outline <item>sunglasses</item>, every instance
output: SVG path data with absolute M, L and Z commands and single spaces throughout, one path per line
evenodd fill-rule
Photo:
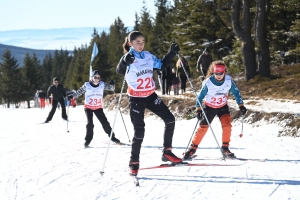
M 214 74 L 218 76 L 220 76 L 224 74 L 224 72 L 215 72 Z
M 100 79 L 100 76 L 95 76 L 92 78 L 96 79 Z

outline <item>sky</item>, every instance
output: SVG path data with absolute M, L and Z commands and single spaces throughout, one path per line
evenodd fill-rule
M 58 50 L 62 49 L 72 51 L 76 47 L 90 43 L 92 32 L 95 27 L 100 34 L 103 31 L 108 32 L 109 28 L 119 16 L 130 32 L 134 25 L 135 17 L 135 13 L 139 13 L 145 5 L 153 18 L 156 14 L 155 0 L 146 0 L 144 5 L 142 0 L 79 0 L 54 0 L 50 1 L 46 0 L 0 0 L 0 43 L 3 44 L 33 49 L 52 50 Z
M 70 122 L 63 121 L 61 117 L 61 110 L 57 110 L 51 122 L 47 124 L 41 124 L 46 118 L 50 110 L 49 105 L 44 109 L 36 108 L 26 109 L 26 104 L 22 104 L 20 109 L 0 107 L 0 197 L 4 200 L 41 200 L 63 199 L 82 200 L 140 199 L 147 200 L 159 199 L 164 200 L 191 199 L 229 200 L 233 199 L 260 200 L 270 199 L 275 200 L 300 200 L 300 177 L 299 170 L 300 160 L 299 137 L 278 137 L 279 130 L 283 128 L 278 123 L 270 123 L 264 120 L 258 121 L 255 125 L 246 123 L 251 116 L 246 116 L 243 128 L 243 138 L 238 137 L 241 132 L 241 119 L 235 120 L 233 124 L 230 149 L 237 157 L 251 159 L 247 161 L 221 161 L 218 146 L 211 132 L 207 132 L 196 153 L 197 157 L 191 163 L 203 164 L 205 166 L 163 168 L 157 169 L 139 170 L 138 175 L 140 186 L 136 188 L 128 172 L 128 165 L 131 149 L 129 140 L 133 138 L 133 127 L 128 114 L 123 113 L 121 118 L 120 112 L 104 110 L 108 120 L 112 125 L 116 115 L 115 132 L 117 138 L 129 145 L 121 146 L 110 144 L 108 149 L 108 137 L 104 132 L 99 122 L 94 118 L 94 137 L 88 149 L 83 149 L 86 125 L 86 119 L 83 106 L 70 107 L 68 111 Z M 164 123 L 153 115 L 145 118 L 145 137 L 141 148 L 140 163 L 141 168 L 156 166 L 162 163 L 161 159 L 163 138 Z M 173 153 L 180 157 L 184 152 L 198 120 L 194 118 L 190 120 L 177 120 L 173 140 Z M 293 102 L 279 100 L 273 101 L 263 100 L 257 104 L 270 104 L 274 107 L 267 107 L 259 106 L 258 110 L 263 112 L 267 111 L 293 113 L 295 109 Z M 218 118 L 214 118 L 212 125 L 217 141 L 221 144 L 221 125 Z M 255 105 L 252 101 L 251 109 L 256 110 Z M 282 106 L 286 106 L 285 110 L 276 110 Z M 264 163 L 259 159 L 267 159 Z M 104 171 L 102 177 L 99 171 Z M 124 127 L 128 130 L 128 137 Z M 214 166 L 219 164 L 224 166 Z
M 135 11 L 139 14 L 143 6 L 143 0 L 66 0 L 25 0 L 0 0 L 0 31 L 32 29 L 43 29 L 66 28 L 91 27 L 109 27 L 118 16 L 124 22 L 125 26 L 134 26 Z M 152 16 L 155 16 L 155 12 L 154 0 L 145 0 L 145 4 Z

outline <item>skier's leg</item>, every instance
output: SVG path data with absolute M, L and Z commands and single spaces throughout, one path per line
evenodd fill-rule
M 89 145 L 93 138 L 93 130 L 94 126 L 93 121 L 93 111 L 89 109 L 85 109 L 85 113 L 87 118 L 86 133 L 85 140 L 86 141 L 84 145 L 85 145 L 86 148 Z
M 110 134 L 112 129 L 109 122 L 108 121 L 104 113 L 102 108 L 95 110 L 94 113 L 100 122 L 105 132 L 107 133 L 108 137 L 110 137 Z M 120 143 L 120 140 L 116 138 L 115 139 L 115 135 L 114 132 L 111 138 L 112 141 L 116 143 Z
M 46 120 L 46 122 L 48 122 L 52 120 L 53 116 L 55 113 L 57 107 L 58 101 L 54 100 L 52 100 L 52 107 L 51 111 L 50 111 L 48 116 Z
M 164 103 L 160 97 L 158 97 L 154 92 L 151 96 L 147 97 L 147 108 L 151 111 L 157 115 L 163 120 L 165 124 L 164 137 L 164 141 L 163 146 L 164 146 L 162 158 L 163 161 L 170 161 L 174 163 L 178 163 L 182 161 L 182 160 L 173 154 L 171 150 L 172 150 L 172 142 L 175 125 L 175 118 L 168 108 Z

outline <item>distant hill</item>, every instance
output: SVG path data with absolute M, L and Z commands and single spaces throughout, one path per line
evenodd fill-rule
M 22 66 L 26 53 L 29 53 L 32 57 L 33 53 L 35 53 L 37 57 L 40 61 L 41 65 L 46 54 L 50 54 L 54 55 L 55 50 L 43 50 L 31 49 L 27 48 L 19 47 L 8 45 L 0 44 L 0 57 L 2 57 L 3 53 L 8 49 L 10 50 L 12 55 L 18 62 L 19 66 Z M 0 61 L 1 63 L 2 61 L 2 60 Z

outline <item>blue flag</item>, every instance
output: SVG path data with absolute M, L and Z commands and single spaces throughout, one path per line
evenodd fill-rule
M 90 78 L 92 75 L 92 64 L 91 64 L 94 59 L 98 53 L 98 49 L 96 44 L 94 41 L 94 44 L 91 57 L 90 68 Z

